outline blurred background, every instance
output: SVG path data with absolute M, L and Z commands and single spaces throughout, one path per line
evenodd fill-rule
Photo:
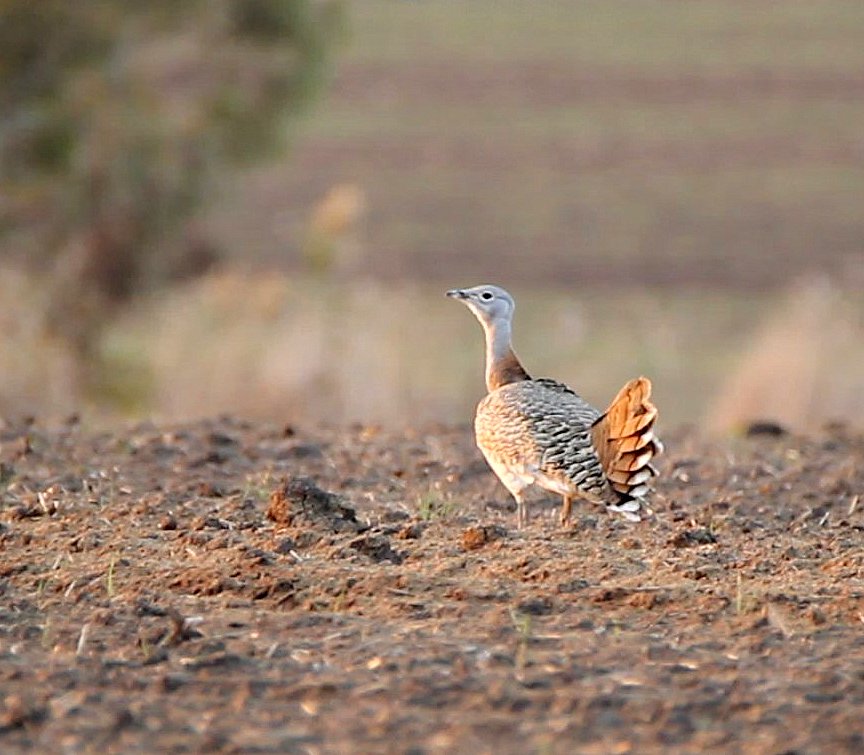
M 772 419 L 801 430 L 835 419 L 864 423 L 864 4 L 857 0 L 742 2 L 734 0 L 352 0 L 89 0 L 8 0 L 0 5 L 0 415 L 60 418 L 76 412 L 95 425 L 141 416 L 182 419 L 222 413 L 300 423 L 360 421 L 398 426 L 427 421 L 467 421 L 483 391 L 481 330 L 466 310 L 442 296 L 445 289 L 495 281 L 517 296 L 516 347 L 531 372 L 565 380 L 597 405 L 604 405 L 629 376 L 650 374 L 666 427 L 686 423 L 711 432 L 734 432 L 751 419 Z

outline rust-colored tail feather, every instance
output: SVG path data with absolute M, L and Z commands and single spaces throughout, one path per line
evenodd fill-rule
M 621 389 L 604 414 L 592 426 L 592 436 L 594 447 L 598 454 L 605 472 L 615 490 L 628 498 L 640 497 L 647 492 L 647 482 L 656 472 L 650 463 L 654 456 L 662 452 L 662 444 L 654 435 L 653 428 L 658 412 L 651 400 L 651 382 L 644 376 L 630 381 Z

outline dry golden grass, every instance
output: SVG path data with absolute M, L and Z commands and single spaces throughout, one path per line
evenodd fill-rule
M 0 318 L 0 413 L 59 417 L 75 411 L 101 422 L 123 416 L 186 419 L 222 413 L 300 423 L 361 421 L 396 426 L 432 421 L 469 421 L 483 392 L 482 335 L 475 322 L 434 287 L 358 280 L 328 281 L 316 276 L 249 275 L 223 272 L 143 300 L 105 330 L 96 394 L 84 395 L 80 366 L 63 343 L 47 336 L 42 317 L 45 295 L 40 283 L 8 270 L 0 272 L 0 294 L 5 302 Z M 512 289 L 518 299 L 515 345 L 530 372 L 565 380 L 596 405 L 605 406 L 625 380 L 643 373 L 652 378 L 663 428 L 687 423 L 716 432 L 734 431 L 753 418 L 774 419 L 797 429 L 838 418 L 864 423 L 864 339 L 861 304 L 826 281 L 801 282 L 778 300 L 753 301 L 744 296 L 634 291 L 607 293 Z
M 437 287 L 364 281 L 327 282 L 318 278 L 220 274 L 151 301 L 116 329 L 140 347 L 140 357 L 149 367 L 154 392 L 148 409 L 158 415 L 189 418 L 224 411 L 248 416 L 306 422 L 372 422 L 398 426 L 429 420 L 468 421 L 482 392 L 482 336 L 475 322 L 445 299 Z M 628 292 L 611 303 L 604 292 L 556 292 L 513 289 L 517 295 L 516 347 L 531 372 L 565 379 L 596 405 L 605 405 L 626 380 L 641 373 L 652 376 L 664 426 L 692 423 L 712 430 L 729 431 L 752 418 L 773 418 L 796 427 L 840 416 L 864 420 L 858 401 L 864 379 L 860 311 L 826 283 L 796 288 L 778 301 L 748 302 L 746 297 Z
M 60 415 L 71 411 L 76 405 L 80 406 L 80 371 L 72 350 L 63 342 L 49 335 L 46 327 L 47 297 L 48 289 L 37 281 L 12 268 L 0 268 L 0 377 L 0 417 L 31 415 Z
M 716 432 L 728 432 L 755 418 L 772 419 L 794 429 L 804 430 L 826 420 L 839 420 L 859 424 L 864 423 L 864 329 L 861 306 L 826 277 L 813 277 L 797 281 L 751 336 L 751 342 L 738 358 L 738 366 L 728 372 L 722 388 L 708 415 L 707 428 Z

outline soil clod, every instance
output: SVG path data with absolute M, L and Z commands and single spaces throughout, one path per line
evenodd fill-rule
M 267 511 L 267 517 L 278 524 L 293 526 L 305 525 L 324 528 L 333 532 L 362 531 L 367 528 L 358 521 L 354 509 L 346 504 L 340 496 L 321 489 L 308 477 L 290 477 L 284 481 L 280 487 L 273 491 Z

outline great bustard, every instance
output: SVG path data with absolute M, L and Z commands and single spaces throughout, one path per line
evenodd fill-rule
M 498 286 L 482 285 L 471 288 L 450 290 L 446 295 L 464 302 L 484 327 L 486 342 L 486 383 L 489 394 L 479 402 L 475 419 L 476 442 L 494 472 L 516 500 L 519 527 L 527 522 L 524 491 L 531 483 L 563 497 L 560 519 L 563 525 L 569 520 L 573 499 L 581 497 L 602 504 L 630 520 L 639 521 L 650 478 L 657 474 L 650 462 L 663 449 L 653 430 L 658 411 L 650 400 L 651 384 L 645 376 L 629 381 L 621 390 L 603 414 L 564 384 L 551 379 L 532 379 L 515 355 L 511 343 L 511 325 L 515 304 L 510 294 Z

